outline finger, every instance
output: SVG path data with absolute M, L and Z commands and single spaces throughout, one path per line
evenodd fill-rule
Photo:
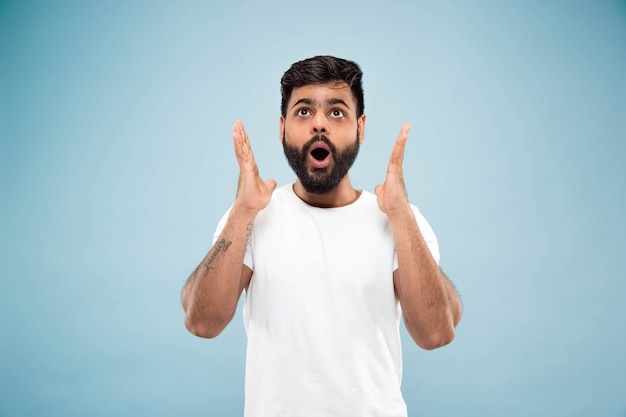
M 241 123 L 238 119 L 233 126 L 233 130 L 232 135 L 235 152 L 237 159 L 240 164 L 246 161 L 246 154 L 244 150 L 243 138 L 241 132 Z
M 270 179 L 265 182 L 267 188 L 273 193 L 277 185 L 277 183 L 275 180 L 271 179 Z
M 247 163 L 254 162 L 254 157 L 250 146 L 249 139 L 242 122 L 238 119 L 233 126 L 233 137 L 235 148 L 237 158 L 240 165 Z
M 402 163 L 404 156 L 405 146 L 408 139 L 409 132 L 411 127 L 410 124 L 406 123 L 403 126 L 398 136 L 392 152 L 392 163 Z
M 248 135 L 244 128 L 243 123 L 240 124 L 241 128 L 242 136 L 243 138 L 244 150 L 249 159 L 250 160 L 254 160 L 254 156 L 251 147 Z

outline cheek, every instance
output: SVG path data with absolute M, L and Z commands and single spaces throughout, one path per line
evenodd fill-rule
M 305 139 L 308 135 L 308 130 L 303 123 L 291 123 L 287 124 L 286 123 L 283 133 L 287 138 L 291 138 L 291 140 L 307 140 Z

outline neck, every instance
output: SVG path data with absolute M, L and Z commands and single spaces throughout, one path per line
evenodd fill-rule
M 327 208 L 331 208 L 342 207 L 351 204 L 357 200 L 361 193 L 361 192 L 353 188 L 348 175 L 346 175 L 336 188 L 325 194 L 313 194 L 306 191 L 298 178 L 293 187 L 295 194 L 306 203 L 314 207 Z

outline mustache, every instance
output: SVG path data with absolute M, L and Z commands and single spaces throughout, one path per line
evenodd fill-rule
M 336 149 L 335 145 L 324 135 L 320 134 L 314 136 L 308 141 L 303 145 L 303 152 L 308 153 L 309 150 L 313 144 L 319 141 L 321 141 L 325 143 L 329 148 L 330 149 L 332 154 L 336 154 Z

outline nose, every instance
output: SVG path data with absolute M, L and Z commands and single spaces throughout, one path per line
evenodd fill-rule
M 322 114 L 319 114 L 322 112 L 318 112 L 315 116 L 312 121 L 312 133 L 318 135 L 327 133 L 327 129 L 325 121 L 325 119 Z

